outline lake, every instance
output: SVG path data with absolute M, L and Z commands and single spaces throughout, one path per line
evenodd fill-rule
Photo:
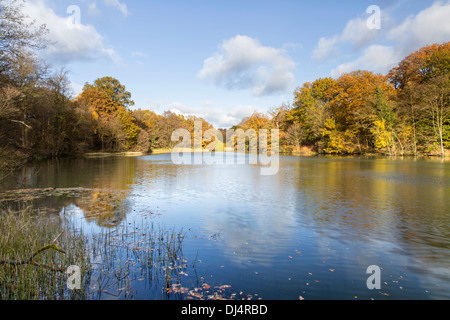
M 102 232 L 113 234 L 135 226 L 143 233 L 148 226 L 183 232 L 183 254 L 190 269 L 181 273 L 181 286 L 191 289 L 201 287 L 194 293 L 171 296 L 148 275 L 142 274 L 130 280 L 134 299 L 196 298 L 205 291 L 220 297 L 281 300 L 341 299 L 450 299 L 450 163 L 437 160 L 391 159 L 343 157 L 309 157 L 281 156 L 277 175 L 261 176 L 259 164 L 173 164 L 170 154 L 137 157 L 114 157 L 53 160 L 24 168 L 5 182 L 2 188 L 28 194 L 31 202 L 38 211 L 63 217 L 65 221 L 93 236 Z M 371 275 L 366 268 L 374 265 L 379 267 L 380 288 L 369 289 L 366 282 Z M 124 299 L 120 294 L 102 294 L 100 299 Z

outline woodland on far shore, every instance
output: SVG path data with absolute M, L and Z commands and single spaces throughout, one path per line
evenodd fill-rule
M 194 121 L 202 121 L 204 131 L 213 127 L 207 120 L 193 116 L 178 115 L 168 111 L 160 115 L 150 110 L 135 109 L 131 94 L 118 79 L 106 76 L 85 85 L 81 93 L 76 97 L 72 96 L 66 70 L 54 70 L 35 53 L 45 47 L 46 26 L 36 26 L 32 23 L 27 24 L 20 7 L 12 1 L 10 5 L 1 4 L 0 25 L 0 170 L 11 170 L 31 159 L 65 156 L 97 152 L 119 152 L 134 151 L 147 153 L 157 149 L 171 149 L 177 142 L 170 141 L 173 130 L 182 128 L 194 132 Z M 372 153 L 390 156 L 413 155 L 432 155 L 444 157 L 450 147 L 450 42 L 439 44 L 432 44 L 410 54 L 386 75 L 363 70 L 346 73 L 337 78 L 320 78 L 311 83 L 305 83 L 296 89 L 292 103 L 273 106 L 267 114 L 256 112 L 233 127 L 258 131 L 262 129 L 279 129 L 281 152 L 295 152 L 303 150 L 320 153 L 335 154 L 363 154 Z

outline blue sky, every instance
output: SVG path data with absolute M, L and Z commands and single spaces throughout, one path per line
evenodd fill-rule
M 99 77 L 111 76 L 120 80 L 132 94 L 136 108 L 148 109 L 161 113 L 167 109 L 182 114 L 194 114 L 203 117 L 218 127 L 230 127 L 255 111 L 265 112 L 283 102 L 292 103 L 294 89 L 305 82 L 328 76 L 336 77 L 345 72 L 362 69 L 385 73 L 407 55 L 425 45 L 450 41 L 450 1 L 413 0 L 409 1 L 365 0 L 355 1 L 312 1 L 290 0 L 272 1 L 231 0 L 27 0 L 25 11 L 39 23 L 46 23 L 52 43 L 42 54 L 55 68 L 64 67 L 69 70 L 69 77 L 76 95 L 86 81 L 91 83 Z M 375 11 L 366 11 L 371 4 L 379 7 L 380 29 L 369 28 L 366 20 L 378 18 Z

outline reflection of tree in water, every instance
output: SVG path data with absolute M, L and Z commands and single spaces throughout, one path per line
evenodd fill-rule
M 11 190 L 0 194 L 0 205 L 6 207 L 17 209 L 25 207 L 32 207 L 34 212 L 38 214 L 57 214 L 63 211 L 69 206 L 73 204 L 80 208 L 88 222 L 96 222 L 99 226 L 106 227 L 113 227 L 119 225 L 126 215 L 127 209 L 127 201 L 128 191 L 120 190 L 80 188 L 48 188 L 44 189 L 29 189 Z
M 93 190 L 90 194 L 90 198 L 86 197 L 79 198 L 75 200 L 75 204 L 82 210 L 87 221 L 90 222 L 95 221 L 100 227 L 114 227 L 120 224 L 122 220 L 126 217 L 127 208 L 127 204 L 126 200 L 128 195 L 128 191 L 123 191 L 113 190 L 109 191 L 101 190 Z
M 0 186 L 4 189 L 12 189 L 0 193 L 0 207 L 9 207 L 20 210 L 25 207 L 32 207 L 37 214 L 58 214 L 67 210 L 69 206 L 74 205 L 81 209 L 87 221 L 94 222 L 103 227 L 115 227 L 125 218 L 127 204 L 126 200 L 130 189 L 136 179 L 136 159 L 126 157 L 106 157 L 102 158 L 59 159 L 48 161 L 25 167 L 19 170 Z

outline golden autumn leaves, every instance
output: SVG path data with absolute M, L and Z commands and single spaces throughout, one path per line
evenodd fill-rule
M 358 70 L 344 74 L 337 78 L 321 78 L 314 81 L 305 83 L 295 91 L 293 105 L 284 104 L 266 113 L 255 112 L 232 129 L 254 130 L 258 134 L 259 130 L 280 129 L 280 151 L 294 151 L 306 146 L 319 153 L 351 154 L 378 153 L 389 155 L 426 154 L 443 154 L 450 145 L 449 94 L 449 79 L 450 43 L 444 43 L 425 47 L 408 56 L 386 75 L 378 74 L 365 70 Z M 95 123 L 95 131 L 101 142 L 101 148 L 112 150 L 122 149 L 131 150 L 141 147 L 146 151 L 155 146 L 166 148 L 173 147 L 168 137 L 176 129 L 192 129 L 192 122 L 199 119 L 194 117 L 188 118 L 167 112 L 162 116 L 148 110 L 129 111 L 128 107 L 134 104 L 128 91 L 116 79 L 106 77 L 96 80 L 93 85 L 87 84 L 77 99 L 89 107 Z M 201 118 L 207 128 L 213 127 Z
M 392 155 L 416 154 L 420 151 L 427 153 L 440 148 L 439 152 L 444 154 L 444 145 L 449 146 L 448 136 L 450 131 L 449 100 L 450 42 L 439 45 L 437 44 L 425 47 L 413 53 L 400 62 L 399 66 L 393 69 L 386 75 L 360 70 L 344 74 L 337 79 L 330 78 L 318 79 L 311 83 L 306 83 L 294 92 L 294 108 L 288 112 L 287 120 L 300 125 L 305 131 L 304 143 L 316 144 L 316 148 L 327 153 L 356 153 L 379 152 Z

